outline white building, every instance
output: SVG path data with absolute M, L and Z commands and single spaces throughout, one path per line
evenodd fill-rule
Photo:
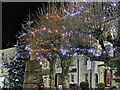
M 69 75 L 70 79 L 69 77 L 69 83 L 78 84 L 80 85 L 81 82 L 86 82 L 87 80 L 89 84 L 89 88 L 91 86 L 92 88 L 96 88 L 96 84 L 99 83 L 107 83 L 105 84 L 109 86 L 111 85 L 109 84 L 113 82 L 110 81 L 111 79 L 110 75 L 111 76 L 110 72 L 107 76 L 109 77 L 103 76 L 105 75 L 105 71 L 106 67 L 104 65 L 104 61 L 94 61 L 90 60 L 90 58 L 82 54 L 81 55 L 77 55 L 73 57 L 73 61 L 71 62 L 71 66 L 69 68 L 70 72 Z M 59 64 L 56 64 L 55 73 L 55 77 L 56 87 L 57 85 L 57 88 L 60 83 L 60 75 L 62 74 L 60 74 L 62 71 L 61 66 L 60 68 Z M 109 68 L 109 70 L 107 69 L 109 72 L 110 70 Z M 60 61 L 59 59 L 58 61 Z M 106 79 L 106 82 L 105 81 Z
M 70 79 L 69 77 L 69 83 L 80 84 L 80 82 L 87 81 L 89 81 L 89 78 L 87 77 L 91 77 L 89 75 L 89 71 L 87 69 L 87 63 L 88 57 L 86 57 L 86 56 L 82 54 L 83 55 L 78 55 L 74 56 L 72 61 L 71 62 L 71 66 L 69 68 L 70 72 L 69 75 Z M 58 82 L 60 81 L 59 78 L 60 80 L 59 76 L 62 71 L 62 70 L 59 64 L 56 64 L 56 66 L 55 71 L 57 72 L 55 72 L 57 80 L 56 81 L 57 84 L 56 85 L 57 87 L 60 83 Z M 60 61 L 59 59 L 58 61 Z M 93 66 L 92 68 L 94 68 Z
M 75 84 L 79 84 L 79 86 L 81 82 L 85 82 L 88 81 L 89 83 L 90 86 L 91 84 L 91 87 L 95 88 L 96 83 L 98 83 L 96 79 L 99 79 L 95 77 L 97 77 L 97 61 L 93 61 L 91 62 L 90 58 L 82 54 L 83 55 L 78 55 L 74 56 L 74 58 L 72 62 L 72 65 L 70 67 L 70 82 L 73 82 Z

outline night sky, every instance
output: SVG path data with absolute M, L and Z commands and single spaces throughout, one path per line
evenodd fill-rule
M 46 3 L 40 2 L 33 2 L 35 3 L 31 2 L 3 2 L 2 5 L 2 49 L 4 49 L 8 48 L 13 47 L 14 44 L 16 44 L 16 35 L 18 35 L 18 31 L 20 32 L 22 27 L 22 23 L 24 23 L 25 19 L 26 21 L 27 16 L 29 13 L 29 11 L 34 14 L 35 14 L 35 10 L 36 12 L 39 6 L 40 9 L 42 5 L 42 3 L 46 5 Z

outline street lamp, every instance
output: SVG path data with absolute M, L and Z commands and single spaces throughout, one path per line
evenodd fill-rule
M 96 49 L 92 48 L 88 50 L 89 56 L 88 60 L 87 61 L 87 70 L 89 70 L 89 80 L 90 86 L 90 90 L 92 90 L 92 56 L 94 55 L 95 51 L 95 50 Z
M 87 62 L 87 69 L 89 72 L 90 77 L 89 75 L 89 77 L 90 89 L 92 88 L 92 70 L 91 66 L 92 68 L 92 63 L 90 59 L 88 59 Z
M 77 58 L 77 78 L 78 90 L 79 90 L 79 58 Z

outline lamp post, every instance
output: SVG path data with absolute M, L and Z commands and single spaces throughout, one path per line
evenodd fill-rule
M 77 90 L 79 90 L 79 58 L 77 58 L 77 81 L 78 87 L 77 85 Z
M 92 68 L 92 63 L 90 59 L 88 59 L 87 62 L 87 69 L 89 72 L 89 77 L 90 89 L 92 88 L 92 70 L 91 66 Z
M 88 50 L 89 54 L 89 57 L 87 61 L 87 70 L 89 70 L 89 80 L 90 86 L 90 90 L 92 90 L 92 56 L 94 52 L 94 49 L 92 48 Z

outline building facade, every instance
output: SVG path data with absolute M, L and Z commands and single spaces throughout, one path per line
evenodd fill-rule
M 105 66 L 105 65 L 104 61 L 94 61 L 90 60 L 90 58 L 82 54 L 81 55 L 77 55 L 73 57 L 73 59 L 71 63 L 71 66 L 69 68 L 69 85 L 70 83 L 80 85 L 81 82 L 87 82 L 89 83 L 89 87 L 96 88 L 96 84 L 99 83 L 104 83 L 105 85 L 105 87 L 112 87 L 113 85 L 112 86 L 113 80 L 112 76 L 113 77 L 112 69 L 111 71 L 110 67 Z M 57 88 L 60 83 L 60 77 L 62 70 L 60 66 L 60 64 L 56 64 L 55 71 L 55 78 L 56 76 L 55 81 L 56 85 L 55 85 Z

